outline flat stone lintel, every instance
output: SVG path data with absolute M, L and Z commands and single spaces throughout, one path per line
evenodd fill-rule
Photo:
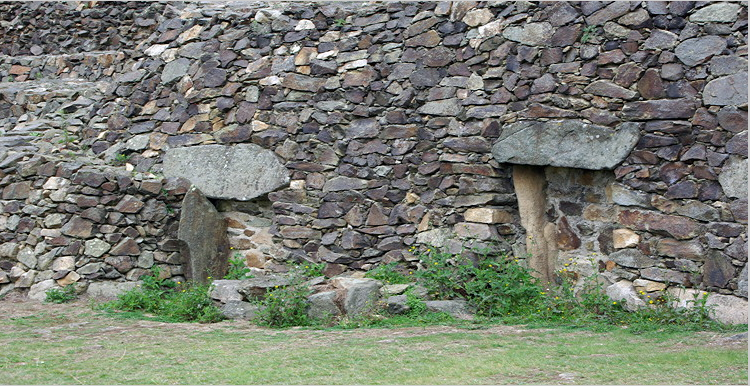
M 522 121 L 506 125 L 502 129 L 498 140 L 492 148 L 492 153 L 497 162 L 517 164 L 576 168 L 594 170 L 613 169 L 627 157 L 639 139 L 639 124 L 631 122 L 621 124 L 614 129 L 608 127 L 590 124 L 576 120 L 555 120 L 553 121 Z

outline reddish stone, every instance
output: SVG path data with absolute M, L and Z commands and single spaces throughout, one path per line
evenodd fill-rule
M 3 200 L 23 200 L 29 197 L 30 192 L 31 188 L 30 183 L 31 182 L 25 181 L 10 184 L 3 189 L 2 196 Z
M 643 71 L 642 67 L 635 63 L 626 63 L 619 66 L 616 71 L 613 81 L 620 86 L 628 88 L 639 79 Z
M 694 114 L 696 107 L 693 101 L 689 99 L 657 99 L 659 100 L 639 101 L 626 103 L 622 110 L 622 114 L 623 118 L 630 120 L 672 119 L 678 119 L 691 118 Z
M 126 195 L 115 207 L 115 210 L 124 213 L 136 213 L 141 210 L 144 205 L 144 203 L 140 200 L 135 197 L 130 195 Z
M 739 222 L 743 224 L 748 224 L 748 201 L 745 197 L 745 199 L 739 199 L 734 201 L 730 203 L 730 209 L 735 220 L 735 221 Z
M 99 201 L 97 197 L 87 196 L 82 196 L 84 195 L 76 197 L 76 203 L 79 207 L 84 208 L 94 207 L 98 205 Z
M 532 103 L 528 108 L 522 111 L 519 115 L 525 118 L 572 118 L 578 116 L 575 112 L 537 103 Z
M 132 238 L 126 238 L 113 247 L 109 252 L 111 255 L 120 256 L 122 255 L 137 256 L 140 254 L 140 248 L 137 242 Z
M 691 181 L 683 181 L 671 186 L 670 186 L 664 196 L 670 199 L 685 198 L 693 198 L 697 197 L 698 193 L 698 187 L 695 182 Z
M 27 74 L 30 72 L 31 68 L 26 66 L 18 65 L 12 65 L 9 70 L 8 74 L 11 75 L 22 75 Z
M 717 287 L 722 288 L 727 285 L 728 282 L 735 277 L 736 270 L 732 265 L 730 260 L 727 256 L 720 252 L 713 249 L 708 255 L 703 266 L 703 284 L 709 287 Z
M 614 64 L 618 64 L 623 62 L 626 57 L 620 48 L 615 50 L 611 50 L 601 54 L 597 58 L 597 64 L 599 65 Z
M 560 220 L 558 224 L 558 230 L 557 243 L 559 248 L 566 251 L 578 249 L 581 245 L 581 241 L 580 239 L 571 228 L 565 216 L 563 216 Z
M 68 236 L 80 238 L 87 238 L 92 235 L 93 227 L 93 223 L 89 221 L 85 220 L 77 216 L 73 216 L 61 229 L 61 233 Z
M 660 99 L 665 97 L 664 85 L 657 69 L 648 69 L 638 82 L 637 84 L 637 88 L 642 97 L 646 99 Z
M 696 241 L 680 241 L 672 239 L 663 239 L 658 241 L 656 249 L 658 255 L 700 261 L 704 259 L 705 252 L 700 242 Z
M 125 273 L 132 269 L 135 265 L 132 257 L 128 256 L 107 256 L 104 261 L 108 264 L 115 268 L 119 273 Z
M 381 209 L 379 205 L 373 204 L 368 213 L 367 219 L 365 224 L 368 226 L 377 226 L 384 225 L 388 224 L 388 217 L 383 214 Z
M 619 220 L 623 225 L 628 226 L 636 230 L 649 231 L 668 234 L 677 239 L 689 239 L 697 236 L 703 230 L 699 223 L 684 217 L 671 215 L 667 215 L 655 212 L 632 210 L 624 210 L 619 213 Z
M 659 170 L 659 175 L 662 181 L 666 182 L 668 184 L 673 184 L 691 173 L 690 167 L 685 164 L 681 162 L 676 162 L 674 163 L 668 163 L 663 165 Z
M 746 111 L 740 110 L 734 106 L 729 106 L 721 108 L 717 115 L 719 125 L 726 130 L 733 132 L 739 132 L 747 129 L 748 125 L 748 115 Z

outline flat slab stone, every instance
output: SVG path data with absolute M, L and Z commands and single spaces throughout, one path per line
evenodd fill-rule
M 164 176 L 169 177 L 180 177 L 188 179 L 208 197 L 213 198 L 247 201 L 276 190 L 288 184 L 290 179 L 288 171 L 273 152 L 253 144 L 239 144 L 234 146 L 218 145 L 203 145 L 170 149 L 166 152 L 164 162 Z
M 492 148 L 492 154 L 498 162 L 505 163 L 566 167 L 596 170 L 612 169 L 625 159 L 639 139 L 639 127 L 637 123 L 624 123 L 613 129 L 608 127 L 595 125 L 576 120 L 557 120 L 548 122 L 522 121 L 506 125 L 502 129 L 498 140 Z

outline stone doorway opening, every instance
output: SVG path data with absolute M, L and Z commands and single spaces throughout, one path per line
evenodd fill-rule
M 610 201 L 614 177 L 611 171 L 632 151 L 640 136 L 638 123 L 624 123 L 614 128 L 595 125 L 575 120 L 556 120 L 551 121 L 520 121 L 504 126 L 492 150 L 494 158 L 499 162 L 513 165 L 512 175 L 521 223 L 526 232 L 524 243 L 528 257 L 527 264 L 541 280 L 547 283 L 555 283 L 561 272 L 573 271 L 574 264 L 577 272 L 587 275 L 593 271 L 589 260 L 600 254 L 611 253 L 613 224 L 617 222 L 615 207 Z

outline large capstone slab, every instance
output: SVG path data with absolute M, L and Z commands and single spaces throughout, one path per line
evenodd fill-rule
M 565 167 L 595 170 L 612 169 L 625 159 L 639 139 L 639 124 L 630 122 L 621 124 L 614 129 L 607 127 L 590 124 L 576 120 L 557 120 L 544 122 L 534 121 L 522 121 L 506 125 L 502 129 L 498 140 L 492 148 L 492 154 L 497 161 L 503 163 Z
M 208 197 L 213 198 L 247 201 L 276 190 L 290 183 L 288 171 L 273 152 L 253 144 L 239 144 L 234 146 L 218 145 L 205 145 L 170 149 L 166 152 L 164 162 L 164 176 L 169 177 L 181 177 L 189 180 Z

